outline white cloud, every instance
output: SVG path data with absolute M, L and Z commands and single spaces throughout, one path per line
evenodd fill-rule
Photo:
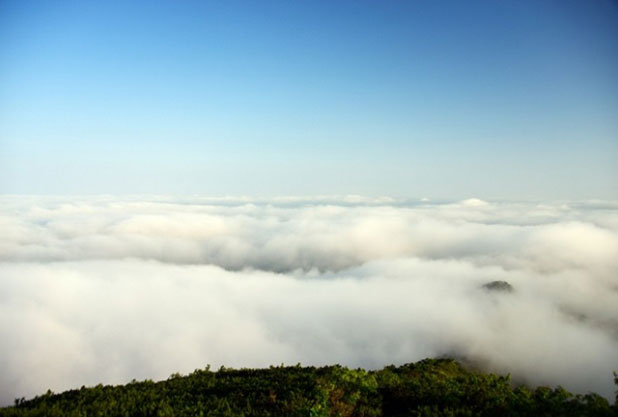
M 488 202 L 475 198 L 471 198 L 465 200 L 461 202 L 461 205 L 467 207 L 484 207 L 488 206 Z
M 377 367 L 445 354 L 456 354 L 534 384 L 560 384 L 577 391 L 593 390 L 613 396 L 612 372 L 618 365 L 618 206 L 604 202 L 555 204 L 480 202 L 407 204 L 389 199 L 340 198 L 255 200 L 251 199 L 155 198 L 41 198 L 3 197 L 0 224 L 4 239 L 0 240 L 0 366 L 6 370 L 0 377 L 0 402 L 7 403 L 17 397 L 101 382 L 118 383 L 135 378 L 163 378 L 175 371 L 187 372 L 209 363 L 215 366 L 264 366 L 281 363 L 327 364 L 336 362 L 352 366 Z M 480 285 L 493 280 L 507 280 L 516 290 L 509 294 L 487 292 Z

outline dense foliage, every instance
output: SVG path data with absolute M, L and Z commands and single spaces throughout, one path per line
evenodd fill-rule
M 397 367 L 390 366 L 378 371 L 367 371 L 336 366 L 318 368 L 310 367 L 272 367 L 268 369 L 247 369 L 235 370 L 222 368 L 217 372 L 198 370 L 187 376 L 173 375 L 167 380 L 158 382 L 146 381 L 119 386 L 99 386 L 68 391 L 60 394 L 48 393 L 27 401 L 17 399 L 14 407 L 0 409 L 0 416 L 256 416 L 365 416 L 614 416 L 618 415 L 618 404 L 610 405 L 607 400 L 597 394 L 573 395 L 561 388 L 552 389 L 545 387 L 530 389 L 524 386 L 512 387 L 509 377 L 468 371 L 455 361 L 447 359 L 429 360 Z

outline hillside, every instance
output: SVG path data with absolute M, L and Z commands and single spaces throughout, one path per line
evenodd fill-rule
M 533 389 L 522 386 L 512 387 L 508 377 L 469 371 L 452 359 L 429 359 L 398 367 L 390 366 L 378 371 L 353 370 L 338 365 L 318 368 L 312 367 L 272 367 L 268 369 L 221 369 L 215 373 L 209 369 L 197 370 L 187 376 L 173 375 L 165 381 L 155 382 L 149 380 L 117 386 L 98 386 L 54 394 L 50 392 L 30 400 L 16 400 L 16 406 L 0 409 L 0 416 L 245 416 L 443 416 L 618 416 L 618 407 L 596 394 L 574 395 L 561 388 L 538 387 Z

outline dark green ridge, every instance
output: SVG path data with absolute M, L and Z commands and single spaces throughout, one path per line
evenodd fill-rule
M 344 416 L 563 416 L 618 416 L 618 407 L 597 394 L 574 395 L 561 388 L 513 386 L 509 377 L 469 370 L 452 359 L 427 359 L 422 361 L 401 366 L 389 366 L 377 371 L 350 369 L 336 365 L 318 368 L 296 366 L 238 370 L 223 368 L 216 372 L 209 369 L 197 370 L 187 376 L 173 375 L 165 381 L 155 382 L 149 380 L 116 386 L 98 386 L 67 391 L 59 394 L 48 393 L 30 400 L 16 400 L 16 406 L 0 409 L 0 416 L 159 416 L 305 416 L 309 417 Z

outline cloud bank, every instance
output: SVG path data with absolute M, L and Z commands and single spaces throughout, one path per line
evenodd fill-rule
M 618 204 L 610 202 L 531 203 L 489 202 L 473 199 L 452 203 L 411 202 L 357 197 L 285 198 L 267 200 L 234 198 L 117 198 L 113 197 L 57 198 L 4 196 L 0 200 L 0 331 L 4 337 L 0 347 L 0 403 L 7 404 L 14 398 L 99 383 L 120 383 L 143 378 L 158 379 L 206 366 L 258 367 L 274 364 L 340 364 L 373 368 L 443 355 L 456 355 L 494 372 L 511 373 L 515 380 L 535 384 L 561 385 L 578 392 L 595 391 L 613 399 L 612 370 L 618 370 Z M 485 290 L 482 285 L 495 280 L 507 281 L 515 288 L 512 293 Z

